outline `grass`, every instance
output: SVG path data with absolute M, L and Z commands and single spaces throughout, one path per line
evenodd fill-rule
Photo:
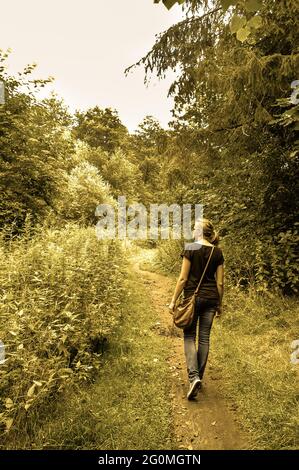
M 222 383 L 224 392 L 236 405 L 240 422 L 250 434 L 252 439 L 250 446 L 256 449 L 294 449 L 299 447 L 298 366 L 291 363 L 290 358 L 291 350 L 290 346 L 292 341 L 298 338 L 298 304 L 292 299 L 271 295 L 258 295 L 253 289 L 246 293 L 236 289 L 231 288 L 226 294 L 224 316 L 220 322 L 216 322 L 213 331 L 213 358 L 222 376 Z
M 103 363 L 93 384 L 82 387 L 76 386 L 75 390 L 67 392 L 57 404 L 55 411 L 49 415 L 43 417 L 42 423 L 29 440 L 23 437 L 19 443 L 21 448 L 44 449 L 123 449 L 172 449 L 171 409 L 165 379 L 168 373 L 166 358 L 168 349 L 152 327 L 158 319 L 151 306 L 143 286 L 135 274 L 129 273 L 129 280 L 131 289 L 128 295 L 128 300 L 124 307 L 123 322 L 117 333 L 110 339 L 108 349 L 103 358 Z
M 18 445 L 20 433 L 32 435 L 41 414 L 50 409 L 63 391 L 89 380 L 97 371 L 100 366 L 99 353 L 105 340 L 114 335 L 122 319 L 122 304 L 126 296 L 125 258 L 121 246 L 98 241 L 92 228 L 87 229 L 72 225 L 61 230 L 49 229 L 39 230 L 33 237 L 0 241 L 0 323 L 1 339 L 5 346 L 5 361 L 0 366 L 0 420 L 1 448 Z

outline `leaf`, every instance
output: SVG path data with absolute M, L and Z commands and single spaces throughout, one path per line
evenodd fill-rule
M 4 420 L 5 426 L 6 424 L 6 428 L 5 432 L 8 432 L 10 429 L 13 423 L 13 418 L 6 418 L 8 419 Z
M 247 19 L 243 16 L 234 15 L 232 18 L 230 25 L 230 29 L 232 33 L 235 33 L 243 27 L 245 26 Z
M 32 403 L 30 402 L 26 402 L 26 404 L 24 406 L 25 410 L 27 411 L 30 407 Z
M 66 334 L 64 334 L 61 339 L 62 343 L 64 344 L 66 340 L 68 337 Z
M 35 389 L 36 385 L 35 382 L 29 389 L 27 393 L 28 398 L 29 397 L 32 397 L 34 394 Z
M 32 381 L 34 382 L 34 384 L 40 387 L 42 386 L 42 383 L 38 381 L 34 381 L 36 380 Z
M 5 402 L 5 406 L 8 410 L 9 409 L 13 407 L 13 402 L 10 398 L 6 398 Z
M 256 39 L 252 36 L 250 36 L 250 38 L 249 36 L 247 40 L 248 44 L 254 45 L 255 43 L 256 45 Z
M 237 35 L 236 36 L 239 41 L 243 42 L 247 39 L 250 34 L 250 30 L 247 26 L 244 28 L 242 28 L 237 31 Z
M 238 0 L 221 0 L 221 4 L 223 9 L 225 10 L 223 11 L 227 11 L 230 6 L 235 5 L 236 5 L 237 1 Z
M 249 12 L 255 12 L 261 9 L 263 5 L 261 0 L 246 0 L 245 5 L 245 9 Z
M 70 368 L 61 368 L 59 371 L 59 373 L 66 374 L 73 374 L 73 370 Z
M 169 10 L 173 7 L 176 2 L 177 4 L 177 0 L 162 0 L 164 5 L 165 5 L 168 10 Z
M 257 15 L 253 17 L 247 22 L 247 26 L 249 26 L 251 28 L 257 29 L 261 27 L 263 23 L 261 16 Z

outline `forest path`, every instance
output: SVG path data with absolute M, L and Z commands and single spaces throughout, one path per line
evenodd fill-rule
M 166 276 L 146 270 L 146 263 L 150 262 L 156 251 L 152 249 L 142 249 L 133 257 L 133 268 L 143 283 L 154 308 L 161 319 L 156 325 L 157 331 L 167 343 L 169 354 L 168 360 L 172 382 L 170 386 L 170 396 L 172 400 L 172 413 L 175 439 L 178 448 L 200 450 L 211 449 L 215 450 L 246 449 L 248 442 L 244 433 L 239 427 L 236 421 L 236 411 L 231 403 L 221 395 L 221 384 L 217 374 L 220 370 L 218 366 L 208 363 L 202 389 L 195 400 L 188 401 L 186 397 L 188 385 L 183 348 L 183 339 L 180 331 L 174 326 L 166 304 L 170 301 L 174 286 L 173 280 Z M 216 346 L 212 341 L 212 348 Z

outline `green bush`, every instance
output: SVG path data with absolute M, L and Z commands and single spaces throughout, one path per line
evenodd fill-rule
M 163 273 L 177 273 L 180 268 L 182 260 L 180 254 L 183 249 L 183 243 L 179 240 L 171 240 L 167 241 L 159 241 L 158 246 L 157 254 L 155 258 L 155 263 Z
M 114 332 L 121 318 L 122 309 L 126 288 L 125 274 L 126 264 L 118 243 L 98 241 L 93 228 L 84 229 L 70 224 L 62 230 L 46 229 L 42 230 L 32 239 L 19 239 L 0 243 L 1 291 L 1 337 L 6 349 L 6 359 L 4 364 L 0 366 L 0 423 L 2 432 L 19 431 L 25 424 L 30 427 L 31 418 L 49 405 L 55 395 L 76 381 L 87 380 L 99 368 L 103 342 Z
M 105 203 L 114 204 L 109 185 L 102 177 L 96 167 L 87 162 L 82 161 L 71 170 L 70 173 L 64 173 L 64 186 L 62 185 L 60 194 L 56 202 L 57 209 L 63 220 L 70 220 L 83 223 L 93 223 L 95 220 L 95 210 L 97 205 Z
M 237 239 L 229 235 L 224 238 L 222 243 L 225 256 L 225 266 L 229 281 L 234 285 L 247 288 L 254 287 L 259 292 L 265 292 L 270 291 L 287 295 L 298 294 L 298 280 L 299 276 L 297 247 L 299 239 L 298 231 L 295 229 L 282 232 L 275 236 L 265 236 L 261 239 L 257 237 L 253 237 L 247 234 Z
M 298 255 L 297 248 L 299 240 L 299 235 L 297 230 L 289 231 L 279 233 L 276 237 L 270 238 L 263 243 L 259 242 L 257 246 L 256 261 L 257 274 L 256 277 L 258 290 L 280 290 L 285 294 L 298 294 L 299 291 L 298 286 L 299 273 L 298 264 Z

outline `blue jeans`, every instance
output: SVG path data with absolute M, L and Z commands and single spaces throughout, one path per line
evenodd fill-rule
M 204 374 L 209 352 L 209 345 L 210 333 L 218 302 L 217 300 L 199 299 L 198 297 L 196 300 L 194 318 L 190 327 L 184 329 L 184 348 L 188 375 L 190 383 L 195 379 L 198 378 L 202 379 Z M 198 349 L 196 349 L 196 336 L 197 324 L 198 326 Z

